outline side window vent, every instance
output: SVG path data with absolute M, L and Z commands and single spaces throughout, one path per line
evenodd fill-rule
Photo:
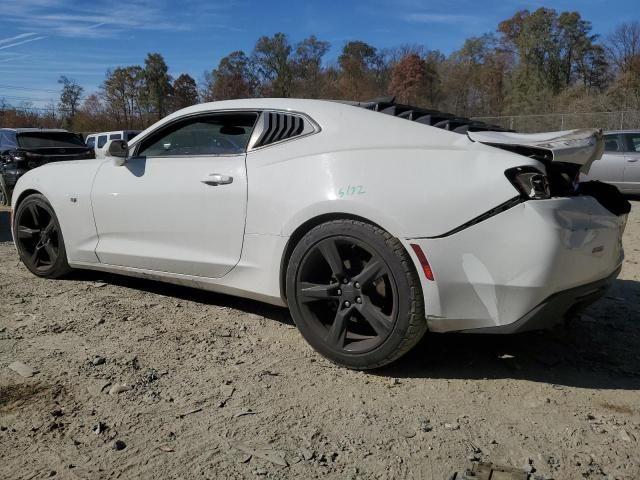
M 293 115 L 283 113 L 265 112 L 261 116 L 262 126 L 262 132 L 252 148 L 261 147 L 267 145 L 297 136 L 301 135 L 305 130 L 305 122 L 303 118 Z

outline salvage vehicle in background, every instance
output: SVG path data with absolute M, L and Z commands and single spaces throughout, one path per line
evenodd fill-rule
M 597 180 L 614 185 L 624 194 L 640 194 L 640 130 L 619 130 L 604 132 L 605 150 L 602 159 L 594 164 L 588 174 L 582 176 L 583 181 Z
M 0 205 L 9 205 L 13 188 L 20 177 L 29 170 L 50 162 L 72 160 L 91 159 L 96 158 L 93 150 L 87 147 L 80 136 L 64 130 L 52 129 L 20 128 L 1 128 L 0 133 Z
M 89 146 L 93 147 L 97 158 L 104 158 L 105 156 L 107 143 L 111 140 L 120 140 L 131 141 L 141 131 L 137 130 L 121 130 L 119 131 L 112 131 L 108 132 L 94 133 L 87 135 L 85 142 Z
M 98 270 L 155 279 L 250 298 L 288 307 L 299 330 L 312 347 L 335 363 L 357 369 L 377 368 L 395 360 L 414 347 L 427 330 L 509 333 L 548 327 L 603 295 L 620 270 L 623 254 L 621 240 L 630 204 L 598 182 L 576 187 L 579 171 L 587 171 L 603 152 L 600 130 L 524 135 L 443 113 L 395 103 L 392 99 L 362 103 L 291 99 L 253 99 L 205 103 L 175 112 L 128 142 L 110 141 L 107 159 L 46 165 L 21 177 L 13 195 L 15 209 L 12 230 L 20 258 L 33 274 L 49 278 L 61 277 L 73 268 Z

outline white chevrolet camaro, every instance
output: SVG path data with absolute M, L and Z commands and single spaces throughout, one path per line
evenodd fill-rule
M 602 295 L 618 274 L 623 257 L 621 239 L 629 206 L 606 188 L 577 188 L 577 177 L 602 155 L 602 137 L 596 129 L 524 136 L 438 112 L 382 101 L 363 104 L 291 99 L 252 99 L 201 104 L 176 112 L 142 132 L 130 142 L 112 141 L 105 159 L 51 163 L 29 171 L 19 181 L 13 193 L 13 233 L 17 250 L 26 267 L 37 276 L 56 278 L 74 269 L 91 269 L 160 280 L 288 306 L 298 329 L 315 350 L 338 364 L 359 369 L 374 368 L 390 363 L 411 349 L 426 332 L 462 331 L 508 333 L 549 326 Z

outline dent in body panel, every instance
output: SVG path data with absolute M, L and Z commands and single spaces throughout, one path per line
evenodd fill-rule
M 422 247 L 433 268 L 438 288 L 436 301 L 426 305 L 426 312 L 432 330 L 445 331 L 507 325 L 516 321 L 553 294 L 605 278 L 620 265 L 622 254 L 620 240 L 624 220 L 603 211 L 601 206 L 591 197 L 573 198 L 526 202 L 447 238 L 433 239 L 411 239 Z M 425 298 L 433 288 L 423 282 Z M 593 222 L 592 217 L 601 218 Z

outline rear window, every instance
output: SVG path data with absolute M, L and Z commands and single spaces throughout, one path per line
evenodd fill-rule
M 120 140 L 122 139 L 122 135 L 118 133 L 119 134 L 112 134 L 109 136 L 109 140 Z
M 85 145 L 81 137 L 69 132 L 22 132 L 17 135 L 17 140 L 18 146 L 26 149 L 55 148 L 84 147 Z

